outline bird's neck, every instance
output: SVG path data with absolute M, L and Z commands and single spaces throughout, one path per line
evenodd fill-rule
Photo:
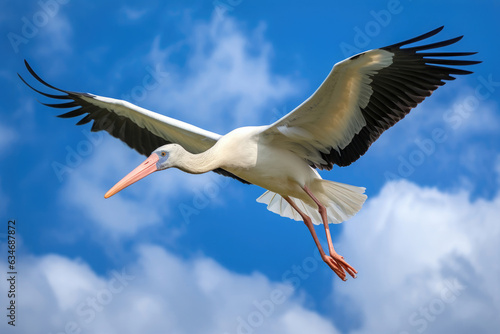
M 177 168 L 185 172 L 193 174 L 200 174 L 205 173 L 211 171 L 220 167 L 220 161 L 216 157 L 213 151 L 213 148 L 211 148 L 204 152 L 197 154 L 193 154 L 183 149 L 181 152 L 176 165 Z

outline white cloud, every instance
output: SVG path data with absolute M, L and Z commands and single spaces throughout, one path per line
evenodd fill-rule
M 469 87 L 460 92 L 455 99 L 445 111 L 443 117 L 445 124 L 453 130 L 457 136 L 464 137 L 477 134 L 482 135 L 489 133 L 496 133 L 500 127 L 500 121 L 496 104 L 491 101 L 479 99 L 476 91 Z
M 141 9 L 133 8 L 129 6 L 125 5 L 121 7 L 120 12 L 121 14 L 125 15 L 128 21 L 135 21 L 140 19 L 148 12 L 148 8 Z
M 55 54 L 65 53 L 64 54 L 70 53 L 72 49 L 71 40 L 73 29 L 69 20 L 63 13 L 59 12 L 54 16 L 49 18 L 47 24 L 40 29 L 40 36 L 36 37 L 38 40 L 37 54 L 47 57 L 51 57 Z M 53 68 L 57 70 L 57 67 Z
M 41 257 L 25 256 L 20 271 L 23 275 L 18 284 L 19 291 L 23 291 L 16 300 L 20 306 L 16 329 L 20 333 L 60 333 L 72 328 L 77 331 L 99 333 L 135 333 L 139 332 L 156 333 L 275 333 L 282 332 L 296 334 L 307 332 L 334 334 L 338 332 L 329 321 L 316 313 L 306 309 L 297 297 L 287 295 L 291 288 L 281 283 L 272 282 L 260 274 L 240 275 L 227 270 L 211 259 L 202 257 L 186 261 L 157 246 L 145 245 L 138 248 L 137 258 L 124 269 L 113 270 L 105 277 L 98 275 L 82 261 L 69 259 L 58 255 L 46 255 Z M 29 321 L 21 314 L 31 314 Z M 5 264 L 1 263 L 0 268 L 5 273 Z M 0 326 L 3 331 L 6 324 L 3 320 Z M 281 297 L 276 299 L 278 292 Z
M 93 136 L 95 143 L 90 156 L 81 156 L 81 163 L 76 166 L 72 165 L 70 173 L 64 174 L 60 200 L 63 207 L 71 207 L 70 213 L 74 216 L 75 211 L 82 215 L 92 224 L 92 228 L 115 238 L 130 237 L 137 233 L 139 229 L 162 223 L 171 212 L 179 208 L 171 203 L 184 194 L 203 192 L 206 186 L 212 184 L 214 176 L 210 174 L 198 175 L 186 174 L 174 169 L 155 173 L 108 199 L 104 199 L 105 192 L 142 162 L 145 158 L 113 138 L 104 138 L 107 134 Z M 78 143 L 73 151 L 79 153 L 78 147 L 84 147 Z M 93 140 L 81 140 L 90 144 Z M 181 225 L 173 221 L 172 225 Z M 174 212 L 179 217 L 179 211 Z
M 495 135 L 500 128 L 500 119 L 497 105 L 491 101 L 491 97 L 482 98 L 477 95 L 477 87 L 456 82 L 451 82 L 438 89 L 441 94 L 439 96 L 431 95 L 399 123 L 382 135 L 372 149 L 380 155 L 386 155 L 389 147 L 391 152 L 400 153 L 415 148 L 415 142 L 419 140 L 431 139 L 435 130 L 443 131 L 444 142 L 437 143 L 452 148 L 466 146 L 473 136 Z M 455 150 L 444 149 L 440 151 L 441 155 L 456 154 Z M 481 81 L 477 81 L 479 88 Z
M 16 131 L 11 128 L 13 127 L 6 126 L 0 123 L 0 154 L 14 143 L 18 137 L 18 135 Z
M 202 126 L 210 126 L 214 131 L 225 132 L 242 125 L 258 125 L 263 121 L 271 120 L 271 110 L 279 103 L 296 91 L 298 87 L 287 78 L 273 73 L 271 67 L 272 45 L 264 39 L 265 25 L 260 25 L 250 35 L 246 35 L 234 18 L 214 15 L 210 23 L 194 23 L 187 39 L 163 50 L 160 46 L 161 37 L 157 38 L 148 57 L 153 64 L 161 64 L 169 73 L 169 78 L 157 89 L 150 94 L 151 103 L 158 109 L 168 109 L 165 113 Z M 187 49 L 188 58 L 180 71 L 175 64 L 170 62 L 169 58 Z
M 497 216 L 500 209 L 500 196 L 488 201 L 481 199 L 471 202 L 468 192 L 447 193 L 402 181 L 388 183 L 377 196 L 369 200 L 364 210 L 346 225 L 336 247 L 360 272 L 359 277 L 346 283 L 335 280 L 334 300 L 354 317 L 362 319 L 360 327 L 351 329 L 356 333 L 448 333 L 493 332 L 500 324 L 496 315 L 500 310 L 500 290 L 497 283 L 500 278 L 499 250 L 500 227 Z M 19 333 L 64 331 L 65 326 L 75 326 L 85 331 L 113 333 L 158 332 L 197 333 L 202 325 L 204 333 L 302 333 L 306 331 L 316 333 L 339 333 L 328 319 L 304 307 L 304 298 L 289 294 L 291 287 L 285 284 L 271 281 L 261 274 L 241 275 L 227 270 L 211 259 L 204 257 L 185 260 L 157 246 L 144 245 L 137 248 L 137 258 L 128 263 L 124 272 L 135 277 L 120 276 L 121 268 L 105 277 L 97 274 L 84 262 L 56 255 L 37 257 L 25 256 L 19 301 L 25 313 L 34 315 L 29 322 L 19 320 Z M 269 302 L 274 292 L 283 293 L 280 303 Z M 4 263 L 0 268 L 5 273 Z
M 379 195 L 369 200 L 364 209 L 351 221 L 347 223 L 338 246 L 339 251 L 359 270 L 359 278 L 347 284 L 337 282 L 336 297 L 342 303 L 349 303 L 352 309 L 363 313 L 363 326 L 355 333 L 419 333 L 425 330 L 429 333 L 469 333 L 474 332 L 493 333 L 495 328 L 500 328 L 500 321 L 496 315 L 500 313 L 500 291 L 498 284 L 500 277 L 500 257 L 498 213 L 500 209 L 500 195 L 489 201 L 482 199 L 471 202 L 468 192 L 444 193 L 434 189 L 421 187 L 404 181 L 387 183 Z
M 113 139 L 100 137 L 93 148 L 93 154 L 88 157 L 80 155 L 81 163 L 68 166 L 72 169 L 70 174 L 63 174 L 63 186 L 61 190 L 61 200 L 63 208 L 68 205 L 81 214 L 105 232 L 110 233 L 114 236 L 134 234 L 141 225 L 145 227 L 160 222 L 159 212 L 142 207 L 143 201 L 133 201 L 121 196 L 107 200 L 103 197 L 105 192 L 122 177 L 127 174 L 127 169 L 132 170 L 141 160 L 133 150 L 124 149 L 122 144 Z M 78 154 L 78 144 L 73 150 Z M 89 139 L 86 143 L 92 143 Z M 75 157 L 74 161 L 79 161 Z
M 475 178 L 480 179 L 481 177 L 494 179 L 495 175 L 495 167 L 497 154 L 497 150 L 480 143 L 472 142 L 463 147 L 459 155 L 455 157 L 455 163 L 464 170 L 466 170 Z

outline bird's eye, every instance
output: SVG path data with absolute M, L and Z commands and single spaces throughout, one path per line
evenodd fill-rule
M 162 151 L 164 152 L 161 152 L 161 156 L 163 157 L 166 156 L 166 152 Z

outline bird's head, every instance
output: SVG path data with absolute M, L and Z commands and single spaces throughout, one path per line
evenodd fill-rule
M 181 150 L 180 144 L 168 144 L 158 148 L 142 163 L 111 188 L 103 197 L 108 198 L 141 179 L 154 172 L 174 167 L 175 158 Z
M 156 154 L 158 157 L 158 161 L 156 162 L 157 170 L 162 170 L 167 169 L 172 167 L 176 167 L 175 163 L 178 159 L 176 158 L 179 156 L 180 152 L 184 151 L 180 145 L 176 144 L 168 144 L 160 147 L 153 151 L 152 155 Z

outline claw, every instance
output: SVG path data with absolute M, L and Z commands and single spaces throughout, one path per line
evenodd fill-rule
M 346 271 L 351 277 L 356 278 L 357 271 L 345 261 L 343 256 L 338 255 L 337 253 L 334 253 L 329 256 L 325 255 L 323 258 L 324 262 L 344 281 L 346 281 Z

